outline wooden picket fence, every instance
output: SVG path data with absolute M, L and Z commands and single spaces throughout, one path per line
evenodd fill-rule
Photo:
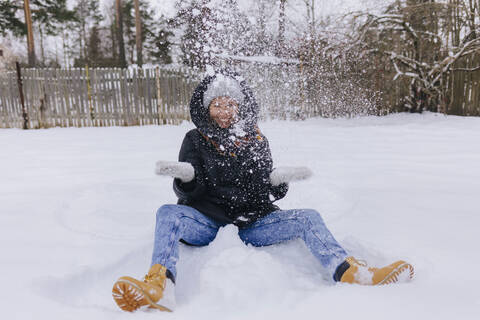
M 449 102 L 444 112 L 448 114 L 464 116 L 480 116 L 480 69 L 478 69 L 480 65 L 480 53 L 476 53 L 456 63 L 455 62 L 454 71 L 451 72 L 447 81 L 449 92 Z M 476 71 L 462 71 L 462 69 L 476 69 Z
M 65 69 L 21 69 L 19 77 L 17 72 L 11 71 L 0 75 L 0 128 L 44 128 L 55 127 L 120 126 L 159 124 L 178 124 L 185 120 L 190 121 L 189 104 L 193 91 L 201 80 L 202 74 L 195 72 L 191 69 L 179 67 L 175 68 L 159 67 L 146 69 L 86 68 Z M 249 83 L 260 106 L 260 118 L 265 119 L 269 118 L 294 119 L 318 116 L 313 107 L 301 103 L 298 88 L 300 74 L 296 66 L 272 66 L 260 64 L 237 65 Z
M 166 68 L 136 69 L 100 68 L 92 69 L 87 68 L 56 69 L 21 69 L 21 86 L 19 85 L 17 73 L 12 71 L 0 75 L 0 128 L 21 127 L 32 128 L 102 126 L 118 126 L 160 124 L 177 124 L 190 118 L 188 107 L 192 92 L 200 80 L 199 75 L 190 70 L 181 68 L 175 69 Z M 23 87 L 24 105 L 20 96 L 20 87 Z
M 157 67 L 148 69 L 86 68 L 65 69 L 20 69 L 20 76 L 14 71 L 0 73 L 0 128 L 24 128 L 28 129 L 58 127 L 113 126 L 145 125 L 154 124 L 176 124 L 190 120 L 189 104 L 193 91 L 200 81 L 202 75 L 186 68 Z M 328 86 L 315 87 L 309 91 L 302 86 L 306 77 L 305 71 L 295 65 L 281 65 L 249 64 L 237 65 L 250 85 L 261 108 L 259 118 L 302 119 L 319 116 L 329 117 L 368 114 L 362 109 L 363 99 L 359 104 L 346 99 L 356 94 L 339 95 L 336 91 L 328 92 Z M 438 111 L 448 114 L 475 116 L 480 116 L 480 70 L 474 72 L 454 71 L 447 80 L 450 97 Z M 408 87 L 395 82 L 389 92 L 385 92 L 386 96 L 384 109 L 379 108 L 368 110 L 369 114 L 386 114 L 394 110 L 392 106 L 399 105 L 406 93 L 404 89 Z M 478 56 L 474 60 L 461 63 L 456 68 L 471 68 L 479 65 Z M 317 97 L 325 97 L 326 102 L 309 99 L 309 95 Z M 328 75 L 323 75 L 325 83 L 329 82 Z

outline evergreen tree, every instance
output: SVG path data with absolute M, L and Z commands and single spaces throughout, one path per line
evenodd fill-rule
M 51 35 L 57 35 L 63 24 L 73 21 L 75 18 L 74 12 L 67 9 L 66 2 L 68 0 L 31 0 L 32 14 L 32 18 L 34 22 L 40 25 L 46 34 Z
M 90 66 L 95 66 L 97 65 L 99 61 L 103 59 L 103 53 L 100 45 L 101 43 L 98 26 L 94 25 L 94 26 L 90 28 L 89 40 L 88 45 L 88 57 L 87 61 Z
M 75 50 L 78 50 L 78 58 L 83 59 L 87 56 L 86 47 L 87 39 L 88 19 L 89 15 L 88 0 L 78 0 L 78 2 L 74 9 L 76 21 L 72 24 L 72 28 L 76 31 L 74 36 L 73 36 L 75 40 L 73 41 L 74 47 L 79 46 Z
M 73 11 L 68 10 L 66 4 L 66 0 L 31 0 L 28 2 L 31 15 L 31 20 L 33 24 L 40 32 L 40 39 L 42 54 L 44 58 L 43 39 L 44 35 L 58 35 L 64 24 L 75 19 Z M 0 34 L 4 35 L 9 31 L 18 37 L 27 35 L 27 26 L 25 22 L 19 18 L 24 16 L 24 0 L 0 0 Z M 29 37 L 29 52 L 29 65 L 35 65 L 35 56 L 33 42 L 33 32 L 29 32 Z
M 89 17 L 91 20 L 93 24 L 98 26 L 103 21 L 104 17 L 100 11 L 99 4 L 98 0 L 90 0 L 88 4 L 88 8 L 90 13 Z
M 190 0 L 190 2 L 181 1 L 177 1 L 176 6 L 178 11 L 176 15 L 172 20 L 172 26 L 183 28 L 183 34 L 180 40 L 181 58 L 183 63 L 191 67 L 204 69 L 207 64 L 211 63 L 213 57 L 212 50 L 214 46 L 213 41 L 213 27 L 215 24 L 214 17 L 210 8 L 211 0 Z
M 160 17 L 155 19 L 154 11 L 150 8 L 146 0 L 139 0 L 140 6 L 142 26 L 142 42 L 145 49 L 145 56 L 144 60 L 150 62 L 155 63 L 168 64 L 172 62 L 170 54 L 172 42 L 168 39 L 174 35 L 170 30 L 166 19 L 163 15 Z
M 142 34 L 142 43 L 145 50 L 143 60 L 145 62 L 150 62 L 166 64 L 173 62 L 170 55 L 171 42 L 168 38 L 173 36 L 172 32 L 168 30 L 166 20 L 163 16 L 158 19 L 154 18 L 155 14 L 146 0 L 139 0 Z M 126 40 L 126 49 L 128 61 L 132 64 L 137 63 L 136 50 L 136 36 L 135 15 L 134 0 L 123 1 L 124 37 Z
M 103 20 L 103 16 L 100 11 L 98 1 L 94 0 L 78 0 L 76 7 L 74 9 L 76 20 L 71 26 L 74 31 L 74 40 L 71 48 L 74 53 L 75 59 L 74 66 L 84 66 L 86 63 L 92 66 L 99 64 L 95 59 L 104 60 L 104 49 L 101 48 L 100 32 L 102 28 L 101 28 L 100 24 Z M 89 52 L 93 50 L 93 53 Z
M 19 1 L 5 0 L 0 0 L 0 35 L 5 36 L 8 31 L 11 31 L 14 35 L 19 37 L 25 35 L 27 31 L 26 26 L 23 20 L 19 19 L 17 12 L 21 6 L 21 2 L 20 4 Z
M 134 4 L 133 0 L 123 0 L 122 3 L 123 32 L 124 37 L 126 40 L 125 44 L 126 58 L 129 64 L 135 64 L 135 21 Z
M 172 58 L 170 54 L 171 47 L 172 43 L 169 38 L 174 36 L 173 32 L 167 30 L 165 26 L 160 23 L 159 26 L 152 35 L 154 40 L 150 43 L 149 43 L 146 49 L 149 56 L 153 63 L 157 63 L 164 64 L 168 64 L 172 63 Z M 165 22 L 165 20 L 163 17 L 159 20 Z

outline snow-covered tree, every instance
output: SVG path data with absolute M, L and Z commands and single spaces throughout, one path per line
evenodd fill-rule
M 449 85 L 449 80 L 457 65 L 463 59 L 476 53 L 480 52 L 480 39 L 477 35 L 480 30 L 479 2 L 475 4 L 472 0 L 449 0 L 445 1 L 421 0 L 395 0 L 382 15 L 362 14 L 357 16 L 365 19 L 359 31 L 357 42 L 365 46 L 366 52 L 376 55 L 393 73 L 393 81 L 408 81 L 409 92 L 407 92 L 404 103 L 407 108 L 413 112 L 446 110 L 450 102 Z M 473 68 L 463 68 L 472 71 L 480 69 L 478 66 Z
M 247 56 L 257 53 L 258 43 L 257 44 L 258 37 L 253 25 L 245 13 L 240 10 L 236 0 L 221 1 L 207 0 L 192 0 L 190 1 L 177 1 L 177 13 L 174 19 L 172 19 L 172 24 L 181 30 L 180 45 L 183 63 L 193 67 L 203 69 L 208 64 L 214 64 L 218 57 L 236 56 L 238 55 Z
M 172 20 L 172 26 L 182 29 L 182 34 L 180 40 L 181 59 L 183 63 L 189 66 L 202 69 L 211 62 L 213 45 L 213 26 L 217 23 L 213 20 L 212 9 L 209 7 L 211 0 L 192 0 L 188 1 L 176 1 L 177 14 Z

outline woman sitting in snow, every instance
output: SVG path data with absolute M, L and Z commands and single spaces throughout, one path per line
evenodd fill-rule
M 388 284 L 413 277 L 413 266 L 401 260 L 382 268 L 371 268 L 349 256 L 328 230 L 318 212 L 310 209 L 281 210 L 272 203 L 286 195 L 289 182 L 307 177 L 309 172 L 301 168 L 273 168 L 271 155 L 267 139 L 260 131 L 257 125 L 259 108 L 250 90 L 242 79 L 234 73 L 224 70 L 205 78 L 193 93 L 190 105 L 191 117 L 197 128 L 187 133 L 181 146 L 178 163 L 157 162 L 157 174 L 174 176 L 173 188 L 179 199 L 177 205 L 164 205 L 157 211 L 154 248 L 150 269 L 143 282 L 130 277 L 121 277 L 113 286 L 113 297 L 120 308 L 130 312 L 144 306 L 169 311 L 175 309 L 174 289 L 179 247 L 179 241 L 195 246 L 205 246 L 214 240 L 220 227 L 231 223 L 239 227 L 239 236 L 245 243 L 255 246 L 266 246 L 294 239 L 301 238 L 334 281 L 370 285 Z

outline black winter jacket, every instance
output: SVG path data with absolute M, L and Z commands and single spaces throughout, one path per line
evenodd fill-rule
M 195 179 L 188 183 L 183 183 L 178 179 L 174 179 L 174 191 L 179 199 L 178 204 L 191 206 L 210 218 L 225 224 L 232 223 L 240 227 L 245 227 L 262 217 L 274 211 L 280 209 L 272 203 L 284 197 L 289 189 L 287 183 L 272 187 L 269 177 L 272 170 L 272 158 L 267 139 L 259 131 L 256 126 L 258 108 L 250 90 L 242 80 L 240 83 L 247 100 L 240 107 L 240 116 L 250 124 L 249 130 L 255 140 L 243 148 L 236 149 L 234 156 L 228 152 L 223 152 L 204 134 L 213 130 L 226 130 L 213 126 L 207 111 L 203 106 L 203 93 L 215 77 L 206 77 L 194 92 L 190 106 L 192 118 L 197 127 L 187 133 L 183 141 L 179 155 L 179 161 L 191 163 L 195 170 Z

